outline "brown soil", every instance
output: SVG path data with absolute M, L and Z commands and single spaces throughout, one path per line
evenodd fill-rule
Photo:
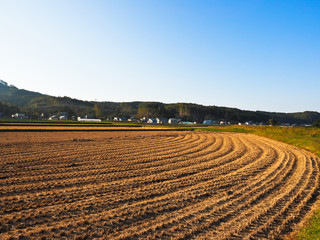
M 278 239 L 293 231 L 293 227 L 304 219 L 313 206 L 319 195 L 319 162 L 315 156 L 303 150 L 268 139 L 248 134 L 227 133 L 179 132 L 123 132 L 0 132 L 0 239 L 91 239 L 95 238 L 108 239 Z

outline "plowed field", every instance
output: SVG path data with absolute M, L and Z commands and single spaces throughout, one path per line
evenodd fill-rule
M 178 132 L 17 132 L 2 132 L 0 138 L 0 239 L 90 239 L 94 238 L 109 239 L 266 239 L 281 238 L 292 231 L 293 226 L 302 221 L 313 206 L 319 195 L 319 162 L 315 156 L 303 150 L 268 139 L 248 134 L 227 133 Z

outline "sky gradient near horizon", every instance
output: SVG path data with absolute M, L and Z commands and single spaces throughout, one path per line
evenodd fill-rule
M 67 96 L 84 100 L 111 101 L 158 101 L 168 103 L 182 102 L 231 107 L 249 110 L 257 110 L 283 112 L 320 111 L 320 1 L 253 1 L 175 1 L 119 0 L 115 1 L 53 0 L 0 0 L 0 79 L 21 88 L 55 96 Z

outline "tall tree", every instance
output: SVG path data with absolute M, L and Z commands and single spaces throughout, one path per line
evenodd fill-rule
M 99 118 L 101 114 L 101 112 L 98 105 L 96 104 L 94 105 L 95 117 L 98 118 Z

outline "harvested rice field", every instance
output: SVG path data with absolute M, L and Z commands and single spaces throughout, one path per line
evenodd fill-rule
M 174 239 L 281 239 L 292 231 L 298 223 L 302 222 L 312 209 L 319 195 L 319 162 L 315 155 L 292 146 L 272 140 L 249 134 L 235 133 L 185 132 L 172 131 L 152 132 L 123 132 L 0 132 L 0 239 Z

